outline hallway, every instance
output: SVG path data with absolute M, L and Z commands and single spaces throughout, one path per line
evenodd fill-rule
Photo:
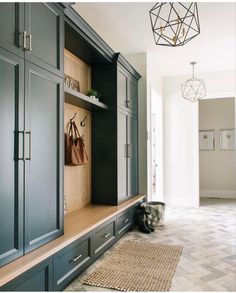
M 167 207 L 166 212 L 166 219 L 165 226 L 159 228 L 153 233 L 148 235 L 141 233 L 136 230 L 127 233 L 111 250 L 106 252 L 103 256 L 90 267 L 69 286 L 65 291 L 112 291 L 108 289 L 88 286 L 83 286 L 82 282 L 84 278 L 101 264 L 105 257 L 123 241 L 129 239 L 144 239 L 152 242 L 180 244 L 183 245 L 184 249 L 173 280 L 171 291 L 236 291 L 236 200 L 218 199 L 202 199 L 200 208 L 178 207 Z

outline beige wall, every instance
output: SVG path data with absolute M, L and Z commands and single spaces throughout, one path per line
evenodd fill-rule
M 201 100 L 199 103 L 199 130 L 209 130 L 213 129 L 215 132 L 215 149 L 212 151 L 200 151 L 199 159 L 200 177 L 200 192 L 201 196 L 218 197 L 236 197 L 236 155 L 235 151 L 224 151 L 219 149 L 219 129 L 229 129 L 235 127 L 235 103 L 234 98 L 227 98 L 223 99 L 211 99 Z

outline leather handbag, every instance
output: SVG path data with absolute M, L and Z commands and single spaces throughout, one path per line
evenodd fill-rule
M 89 162 L 87 153 L 85 149 L 84 138 L 80 134 L 77 127 L 75 122 L 70 121 L 67 133 L 65 133 L 65 165 L 72 166 L 77 166 L 81 165 L 86 164 Z

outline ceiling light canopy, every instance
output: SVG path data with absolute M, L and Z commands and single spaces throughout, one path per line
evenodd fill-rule
M 200 33 L 200 27 L 198 13 L 197 3 L 191 2 L 184 2 L 186 3 L 178 2 L 157 2 L 149 12 L 153 34 L 156 45 L 171 46 L 175 47 L 184 45 Z
M 192 102 L 198 101 L 200 99 L 206 96 L 206 90 L 204 81 L 201 79 L 199 79 L 195 78 L 194 73 L 194 67 L 196 64 L 196 62 L 192 62 L 190 63 L 193 67 L 193 72 L 192 77 L 185 82 L 181 85 L 182 94 L 183 98 L 184 98 Z

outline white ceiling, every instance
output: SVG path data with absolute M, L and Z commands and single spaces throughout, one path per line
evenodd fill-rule
M 196 72 L 209 72 L 227 70 L 235 70 L 236 66 L 236 3 L 212 2 L 211 3 L 198 3 L 201 32 L 198 36 L 182 47 L 164 47 L 155 45 L 151 28 L 149 16 L 149 11 L 155 3 L 139 2 L 85 2 L 81 3 L 77 3 L 73 6 L 78 12 L 94 29 L 112 48 L 114 51 L 126 54 L 145 52 L 149 52 L 157 71 L 163 76 L 167 76 L 183 74 L 189 74 L 191 70 L 189 63 L 193 60 L 197 62 Z

